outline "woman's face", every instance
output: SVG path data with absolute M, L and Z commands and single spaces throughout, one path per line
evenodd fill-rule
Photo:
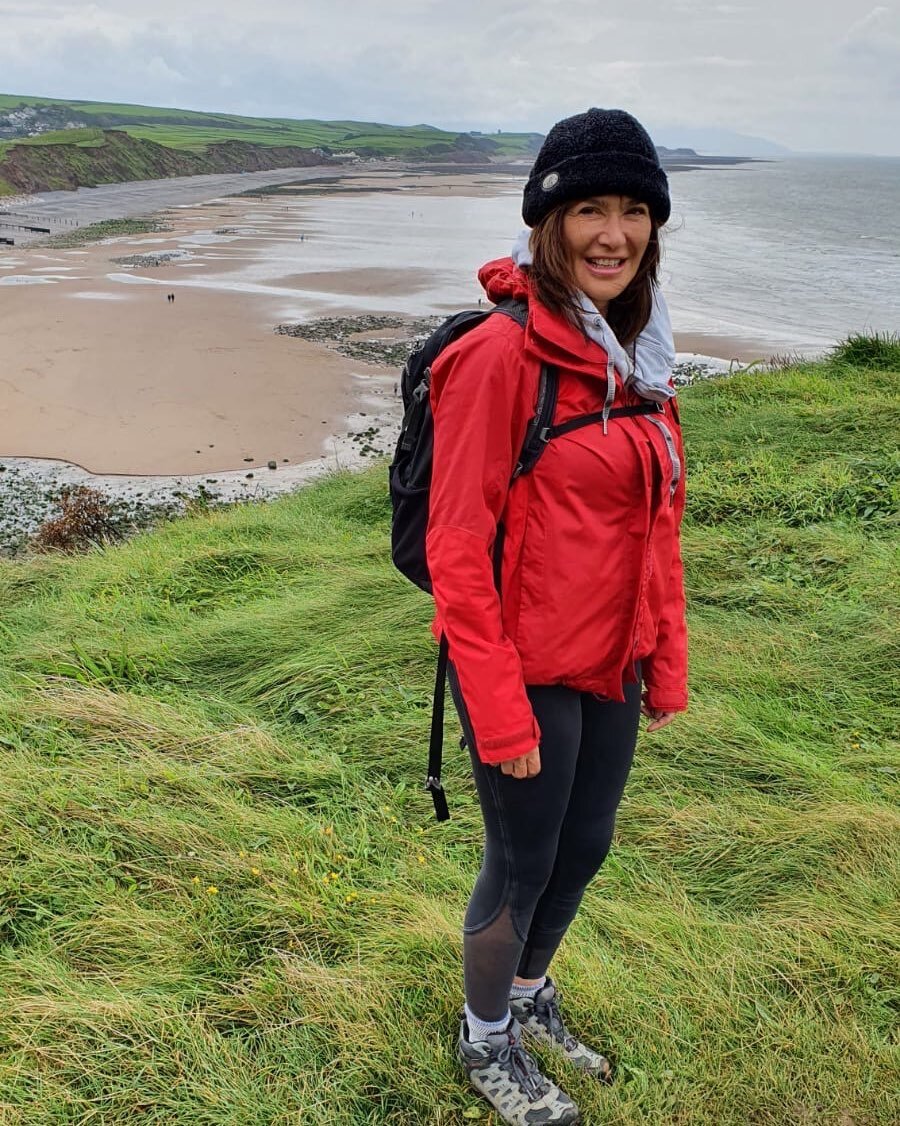
M 652 234 L 651 216 L 647 204 L 620 195 L 602 195 L 575 202 L 567 208 L 563 223 L 563 236 L 575 284 L 585 292 L 601 313 L 606 314 L 609 302 L 621 294 L 635 277 Z

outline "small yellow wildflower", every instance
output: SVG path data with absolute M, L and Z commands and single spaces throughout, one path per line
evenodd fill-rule
M 207 894 L 214 896 L 219 893 L 219 888 L 213 885 L 209 885 L 206 889 Z
M 261 875 L 261 871 L 258 867 L 254 867 L 252 868 L 251 869 L 251 874 L 257 877 Z
M 333 826 L 327 826 L 322 830 L 326 836 L 331 836 L 333 833 Z
M 291 869 L 291 874 L 294 875 L 298 875 L 299 873 L 299 869 L 295 867 Z
M 421 865 L 425 865 L 426 861 L 424 855 L 420 854 L 417 857 L 418 863 Z
M 199 876 L 193 876 L 191 882 L 196 885 L 199 885 L 201 881 Z
M 345 897 L 345 903 L 350 904 L 355 901 L 358 897 L 358 893 L 352 892 Z
M 246 850 L 242 849 L 241 849 L 238 854 L 240 858 L 246 858 L 247 854 Z

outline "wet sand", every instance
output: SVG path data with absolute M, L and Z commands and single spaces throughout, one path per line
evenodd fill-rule
M 122 294 L 94 279 L 92 292 L 105 296 L 76 299 L 65 292 L 76 283 L 62 285 L 37 299 L 32 286 L 3 291 L 0 334 L 6 335 L 8 321 L 16 324 L 0 385 L 5 410 L 0 415 L 0 448 L 5 456 L 50 457 L 70 461 L 96 473 L 183 474 L 228 470 L 276 461 L 295 463 L 320 455 L 324 438 L 339 429 L 354 407 L 355 389 L 347 376 L 383 374 L 317 344 L 276 335 L 260 314 L 258 302 L 238 293 L 176 290 L 176 301 L 168 302 L 165 287 L 135 287 Z

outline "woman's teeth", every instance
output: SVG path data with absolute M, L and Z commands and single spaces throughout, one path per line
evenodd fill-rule
M 589 264 L 601 268 L 613 268 L 622 264 L 625 261 L 617 258 L 613 259 L 608 259 L 592 258 L 587 260 Z

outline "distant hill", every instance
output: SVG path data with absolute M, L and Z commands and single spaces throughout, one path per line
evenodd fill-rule
M 768 139 L 736 132 L 725 128 L 681 125 L 663 126 L 650 125 L 650 131 L 659 148 L 667 145 L 692 146 L 687 150 L 680 148 L 674 150 L 679 153 L 692 151 L 697 155 L 719 155 L 751 157 L 774 157 L 791 155 L 792 150 Z
M 0 95 L 0 195 L 69 188 L 136 179 L 149 179 L 209 172 L 246 171 L 318 163 L 335 158 L 388 158 L 472 164 L 532 158 L 543 138 L 537 133 L 453 133 L 427 125 L 399 126 L 365 122 L 258 118 L 166 108 L 66 100 L 17 95 Z

